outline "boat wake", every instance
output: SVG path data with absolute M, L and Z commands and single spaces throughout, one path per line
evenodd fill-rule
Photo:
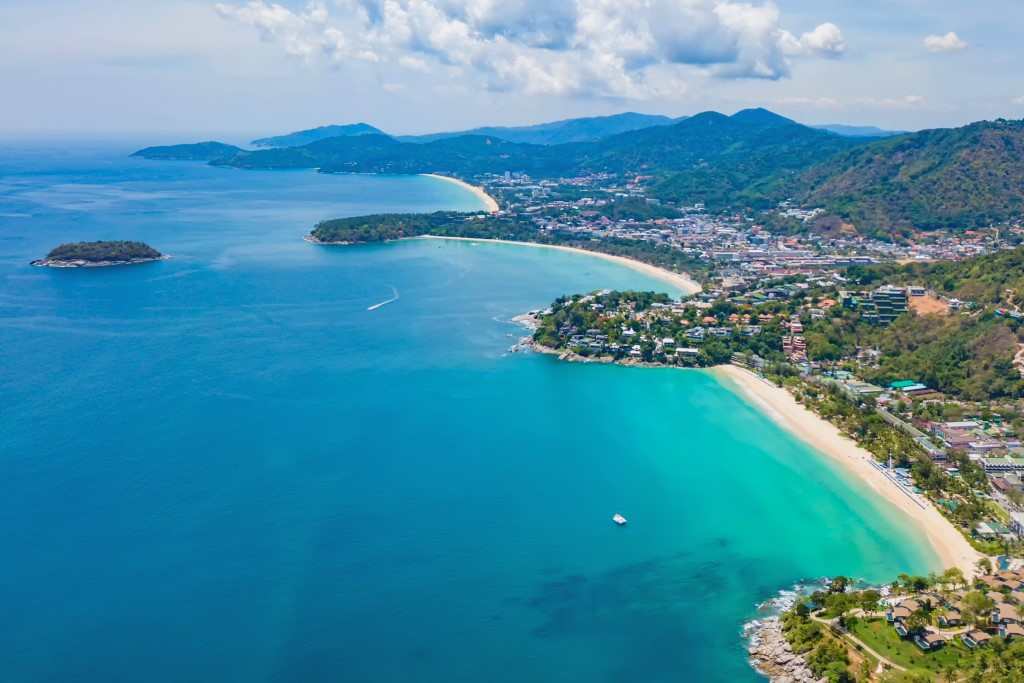
M 373 311 L 378 309 L 388 304 L 392 303 L 400 298 L 398 290 L 393 286 L 391 288 L 393 292 L 393 297 L 384 301 L 378 303 L 370 306 L 365 310 L 369 311 Z

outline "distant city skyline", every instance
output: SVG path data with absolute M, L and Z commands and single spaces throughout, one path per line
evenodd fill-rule
M 737 2 L 720 0 L 578 0 L 558 3 L 533 0 L 343 0 L 275 3 L 262 0 L 148 0 L 127 4 L 104 0 L 40 0 L 32 4 L 0 0 L 0 81 L 4 83 L 5 105 L 0 110 L 0 136 L 59 134 L 106 135 L 214 133 L 241 137 L 276 133 L 334 123 L 368 122 L 394 134 L 424 133 L 489 125 L 525 125 L 559 119 L 633 111 L 674 116 L 761 106 L 808 124 L 837 123 L 909 130 L 960 125 L 979 119 L 1024 118 L 1024 79 L 1018 70 L 1023 53 L 1015 34 L 1024 21 L 1024 3 L 994 0 L 981 11 L 951 0 L 865 0 L 857 4 L 795 0 Z

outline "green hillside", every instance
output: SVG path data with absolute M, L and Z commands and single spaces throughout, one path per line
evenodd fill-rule
M 1024 211 L 1024 121 L 998 121 L 972 124 L 961 128 L 932 130 L 895 137 L 848 150 L 812 168 L 801 177 L 798 197 L 804 205 L 822 207 L 852 222 L 864 234 L 889 234 L 895 231 L 975 228 L 1020 217 Z

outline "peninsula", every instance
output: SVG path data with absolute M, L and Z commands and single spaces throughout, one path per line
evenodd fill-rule
M 640 239 L 592 240 L 572 230 L 553 229 L 506 213 L 470 213 L 443 211 L 426 214 L 380 214 L 328 220 L 317 224 L 305 239 L 309 242 L 322 245 L 353 245 L 416 238 L 459 239 L 476 240 L 554 248 L 585 253 L 614 261 L 671 284 L 682 293 L 692 294 L 701 290 L 700 280 L 708 272 L 705 264 L 681 251 Z
M 102 267 L 137 264 L 169 258 L 145 243 L 134 241 L 94 241 L 62 244 L 50 251 L 45 258 L 35 260 L 30 263 L 34 266 L 61 268 L 94 267 Z

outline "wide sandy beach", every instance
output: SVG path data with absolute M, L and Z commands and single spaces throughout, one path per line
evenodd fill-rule
M 927 539 L 940 559 L 944 568 L 958 566 L 969 576 L 975 573 L 974 564 L 981 556 L 937 509 L 929 504 L 923 509 L 873 466 L 873 456 L 839 431 L 836 427 L 800 404 L 788 391 L 775 385 L 747 370 L 734 366 L 720 366 L 711 371 L 736 389 L 746 398 L 787 430 L 823 454 L 833 459 L 908 516 Z
M 499 206 L 496 200 L 485 191 L 482 187 L 473 185 L 459 179 L 453 177 L 436 174 L 431 174 L 419 174 L 424 176 L 438 179 L 456 184 L 470 191 L 478 197 L 485 205 L 487 213 L 497 213 L 499 210 Z
M 701 286 L 695 281 L 685 274 L 675 272 L 625 257 L 574 247 L 507 240 L 441 236 L 435 236 L 427 235 L 417 239 L 439 239 L 460 241 L 493 243 L 559 250 L 582 254 L 611 261 L 672 285 L 683 293 L 688 295 L 701 291 Z

